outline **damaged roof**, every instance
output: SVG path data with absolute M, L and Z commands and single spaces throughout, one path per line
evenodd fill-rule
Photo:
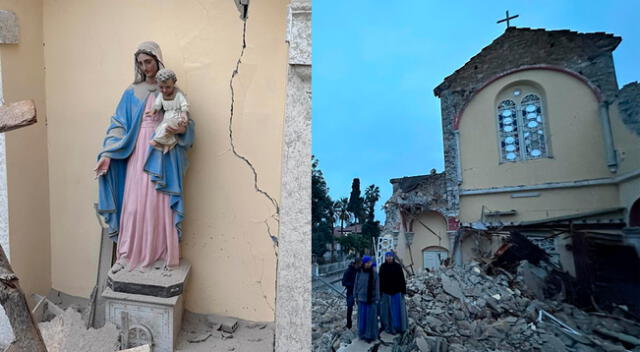
M 509 27 L 505 32 L 468 61 L 466 64 L 444 79 L 444 81 L 434 89 L 434 94 L 440 98 L 443 91 L 473 90 L 495 76 L 503 72 L 526 66 L 543 65 L 552 65 L 574 70 L 579 67 L 587 65 L 597 57 L 603 54 L 608 55 L 618 46 L 622 39 L 618 36 L 604 32 L 584 33 L 566 30 L 551 30 Z M 577 72 L 591 79 L 588 74 Z M 598 85 L 597 79 L 594 84 Z
M 431 185 L 444 181 L 445 176 L 445 172 L 437 173 L 432 173 L 428 175 L 406 176 L 408 177 L 396 178 L 390 179 L 390 183 L 394 185 L 394 190 L 396 189 L 396 185 L 402 192 L 407 193 L 412 191 L 422 184 Z

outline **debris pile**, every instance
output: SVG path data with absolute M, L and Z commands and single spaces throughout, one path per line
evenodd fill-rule
M 404 335 L 392 337 L 385 336 L 379 341 L 362 349 L 348 349 L 357 335 L 355 328 L 350 331 L 344 329 L 345 315 L 344 298 L 325 292 L 314 294 L 313 327 L 314 350 L 318 352 L 333 351 L 371 350 L 400 352 L 405 351 L 439 352 L 492 351 L 498 352 L 517 351 L 552 351 L 556 352 L 573 351 L 587 352 L 602 351 L 640 351 L 640 323 L 629 319 L 621 313 L 616 315 L 596 312 L 586 312 L 566 303 L 538 300 L 522 283 L 521 275 L 512 276 L 506 272 L 491 276 L 487 275 L 477 262 L 463 266 L 420 274 L 408 280 L 406 301 L 409 318 L 409 329 Z
M 80 313 L 76 311 L 72 308 L 68 308 L 65 312 L 55 317 L 51 321 L 40 323 L 39 327 L 48 351 L 53 352 L 89 351 L 96 352 L 110 352 L 119 350 L 119 332 L 113 324 L 107 323 L 103 328 L 97 329 L 87 329 Z

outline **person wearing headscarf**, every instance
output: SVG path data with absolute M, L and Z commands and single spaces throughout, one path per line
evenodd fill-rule
M 404 296 L 406 293 L 406 284 L 402 266 L 395 259 L 395 254 L 390 251 L 385 254 L 385 261 L 380 267 L 379 275 L 381 296 L 380 307 L 380 319 L 383 330 L 391 334 L 404 333 L 408 327 L 408 321 Z
M 362 259 L 362 269 L 357 273 L 355 282 L 354 293 L 358 306 L 358 334 L 361 339 L 367 342 L 371 342 L 377 339 L 379 333 L 378 314 L 377 310 L 380 298 L 378 274 L 373 267 L 374 262 L 370 256 L 364 256 Z
M 354 287 L 357 273 L 360 269 L 361 265 L 361 261 L 359 259 L 355 259 L 349 266 L 343 275 L 342 280 L 342 284 L 346 289 L 347 317 L 347 321 L 346 328 L 351 330 L 352 326 L 352 317 L 353 309 L 355 304 L 354 291 Z
M 123 93 L 106 133 L 95 170 L 99 185 L 99 198 L 96 210 L 105 222 L 109 236 L 117 245 L 117 263 L 113 270 L 128 266 L 130 270 L 136 267 L 149 267 L 159 260 L 164 260 L 167 268 L 179 265 L 179 247 L 178 242 L 181 237 L 184 214 L 183 179 L 188 165 L 187 150 L 194 144 L 194 123 L 190 117 L 188 124 L 171 130 L 176 136 L 177 145 L 165 154 L 149 145 L 156 126 L 162 119 L 162 112 L 153 112 L 153 103 L 159 92 L 156 75 L 164 66 L 159 45 L 154 42 L 143 42 L 136 50 L 133 57 L 135 79 Z

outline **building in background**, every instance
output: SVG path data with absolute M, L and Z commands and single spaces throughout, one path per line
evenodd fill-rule
M 385 234 L 396 237 L 398 254 L 409 271 L 416 272 L 437 267 L 447 260 L 460 263 L 492 257 L 511 231 L 521 232 L 549 253 L 553 262 L 596 294 L 630 288 L 637 293 L 640 286 L 640 247 L 638 232 L 640 225 L 640 86 L 637 81 L 618 88 L 612 54 L 622 39 L 612 34 L 509 27 L 503 34 L 443 81 L 433 92 L 441 99 L 445 170 L 441 173 L 392 179 L 393 195 L 385 204 L 387 218 Z

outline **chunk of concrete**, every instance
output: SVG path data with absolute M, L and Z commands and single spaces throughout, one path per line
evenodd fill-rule
M 151 352 L 151 345 L 147 344 L 145 345 L 136 347 L 124 350 L 119 351 L 121 352 Z
M 230 318 L 224 318 L 220 323 L 220 327 L 219 329 L 227 333 L 231 334 L 235 332 L 238 327 L 238 322 L 236 319 Z
M 443 290 L 448 294 L 453 297 L 463 300 L 465 296 L 464 295 L 461 287 L 458 281 L 447 276 L 446 274 L 442 273 L 441 276 Z
M 0 44 L 15 44 L 19 43 L 19 28 L 17 15 L 14 12 L 5 10 L 0 10 Z

